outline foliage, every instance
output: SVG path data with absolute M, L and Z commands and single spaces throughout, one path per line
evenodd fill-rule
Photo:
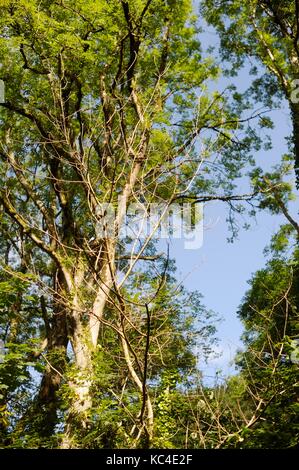
M 249 446 L 292 446 L 297 438 L 295 393 L 297 368 L 283 359 L 292 353 L 297 333 L 297 251 L 292 260 L 281 259 L 278 253 L 287 246 L 290 234 L 296 238 L 299 228 L 287 209 L 293 187 L 284 181 L 290 170 L 289 156 L 269 174 L 255 167 L 254 152 L 271 147 L 259 130 L 272 128 L 271 120 L 262 112 L 251 113 L 252 103 L 232 86 L 224 90 L 211 91 L 222 72 L 214 58 L 202 50 L 199 25 L 190 0 L 109 0 L 22 1 L 0 0 L 0 79 L 6 82 L 5 102 L 0 104 L 0 334 L 6 351 L 0 362 L 0 438 L 2 447 L 93 448 L 189 447 L 200 448 Z M 277 254 L 265 270 L 256 274 L 239 314 L 245 323 L 246 350 L 240 357 L 240 375 L 211 387 L 204 384 L 199 368 L 208 359 L 215 344 L 216 317 L 203 305 L 201 294 L 184 289 L 175 278 L 175 265 L 166 253 L 158 253 L 154 227 L 145 237 L 133 224 L 129 209 L 133 204 L 146 226 L 150 205 L 195 204 L 218 200 L 229 204 L 229 219 L 234 235 L 237 227 L 231 214 L 244 211 L 242 201 L 258 204 L 258 208 L 285 215 L 290 225 L 283 227 L 272 244 Z M 234 74 L 247 53 L 263 61 L 289 98 L 296 57 L 290 36 L 296 32 L 288 2 L 272 11 L 279 16 L 274 20 L 267 8 L 277 2 L 225 2 L 202 1 L 204 14 L 221 31 L 223 57 L 234 60 Z M 255 81 L 254 86 L 259 100 L 273 84 L 273 77 L 268 74 L 262 83 Z M 250 172 L 252 192 L 244 195 L 238 191 L 238 179 Z M 292 26 L 285 33 L 278 20 L 285 16 Z M 247 24 L 245 20 L 254 10 L 255 19 Z M 109 209 L 116 210 L 116 218 L 109 220 Z M 231 18 L 231 25 L 223 21 L 222 13 Z M 196 222 L 193 210 L 190 225 Z

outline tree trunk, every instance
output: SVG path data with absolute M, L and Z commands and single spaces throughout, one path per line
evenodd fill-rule
M 88 337 L 88 330 L 84 329 L 79 319 L 73 319 L 73 326 L 72 345 L 75 356 L 75 364 L 74 377 L 69 381 L 69 385 L 71 396 L 71 402 L 66 421 L 65 431 L 61 447 L 65 449 L 79 447 L 75 436 L 79 436 L 87 431 L 89 422 L 89 415 L 92 405 L 91 387 L 92 385 L 92 351 L 90 337 Z
M 57 409 L 59 400 L 57 395 L 65 369 L 66 361 L 66 353 L 68 341 L 68 333 L 67 328 L 65 306 L 56 304 L 55 312 L 47 335 L 48 339 L 48 345 L 45 369 L 36 403 L 38 412 L 42 412 L 42 418 L 39 422 L 39 432 L 41 436 L 46 437 L 51 436 L 57 423 Z
M 91 392 L 93 368 L 92 361 L 93 353 L 97 345 L 100 325 L 106 303 L 110 293 L 113 282 L 114 262 L 115 257 L 114 248 L 114 242 L 111 240 L 106 240 L 103 245 L 100 272 L 95 286 L 93 290 L 96 292 L 91 313 L 88 321 L 84 320 L 82 300 L 80 297 L 80 292 L 86 285 L 84 284 L 85 276 L 87 271 L 83 263 L 78 268 L 73 282 L 74 286 L 74 292 L 72 302 L 72 312 L 68 319 L 68 329 L 75 359 L 75 375 L 69 383 L 72 399 L 66 422 L 65 432 L 61 448 L 72 448 L 77 447 L 76 436 L 87 432 L 90 420 L 90 411 L 92 407 L 92 396 Z
M 57 414 L 57 410 L 59 403 L 59 399 L 57 395 L 65 369 L 66 363 L 66 355 L 68 340 L 68 335 L 66 319 L 66 308 L 64 299 L 65 293 L 65 284 L 63 274 L 61 270 L 56 270 L 54 278 L 54 283 L 53 288 L 55 292 L 53 303 L 53 314 L 51 320 L 49 319 L 43 297 L 41 301 L 41 307 L 46 329 L 46 344 L 47 352 L 45 356 L 46 363 L 38 394 L 31 406 L 22 417 L 17 426 L 17 434 L 22 435 L 26 426 L 30 432 L 37 433 L 44 439 L 53 435 L 58 421 Z

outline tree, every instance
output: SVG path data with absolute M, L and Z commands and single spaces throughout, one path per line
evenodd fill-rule
M 249 408 L 256 410 L 249 426 L 241 434 L 243 438 L 242 447 L 276 448 L 297 447 L 299 440 L 298 403 L 299 370 L 298 361 L 294 360 L 293 353 L 298 335 L 298 253 L 296 249 L 294 255 L 289 260 L 276 257 L 269 262 L 266 268 L 257 272 L 251 282 L 251 287 L 240 308 L 239 315 L 245 326 L 244 341 L 246 349 L 239 358 L 242 374 L 248 384 L 244 397 L 250 404 Z
M 232 180 L 239 175 L 248 158 L 252 140 L 257 147 L 258 140 L 250 127 L 244 128 L 255 116 L 240 120 L 236 108 L 229 104 L 225 93 L 208 93 L 206 82 L 217 77 L 219 71 L 210 58 L 203 59 L 197 35 L 198 31 L 190 0 L 165 2 L 160 0 L 108 1 L 5 1 L 0 2 L 1 78 L 7 83 L 5 102 L 0 104 L 1 141 L 0 202 L 3 209 L 1 230 L 6 238 L 1 257 L 4 267 L 15 278 L 18 264 L 24 263 L 26 273 L 31 276 L 30 293 L 36 295 L 35 321 L 38 328 L 33 336 L 40 343 L 34 357 L 45 364 L 37 395 L 32 405 L 19 421 L 19 428 L 24 430 L 35 410 L 43 410 L 42 419 L 36 421 L 34 431 L 46 438 L 54 435 L 61 414 L 60 395 L 66 375 L 70 369 L 67 398 L 68 402 L 62 447 L 77 446 L 76 435 L 88 435 L 94 398 L 92 392 L 96 355 L 105 331 L 116 331 L 119 350 L 136 391 L 139 406 L 137 436 L 149 446 L 153 439 L 154 427 L 153 405 L 147 374 L 152 337 L 152 302 L 158 295 L 164 280 L 164 267 L 156 268 L 156 283 L 149 285 L 148 295 L 132 299 L 127 292 L 131 277 L 139 280 L 136 265 L 137 261 L 154 262 L 159 256 L 152 252 L 151 241 L 154 231 L 142 242 L 135 236 L 122 236 L 120 232 L 128 206 L 135 201 L 146 210 L 153 203 L 163 203 L 166 209 L 174 202 L 190 201 L 194 203 L 218 199 L 234 204 L 235 200 L 251 199 L 253 195 L 234 195 Z M 133 346 L 134 340 L 144 353 L 142 363 Z M 107 213 L 118 205 L 118 210 L 113 222 Z
M 297 0 L 252 0 L 245 2 L 238 0 L 219 1 L 213 0 L 203 0 L 202 5 L 202 10 L 208 22 L 217 28 L 221 38 L 221 50 L 223 58 L 231 61 L 234 65 L 234 70 L 244 64 L 247 58 L 255 58 L 266 67 L 267 73 L 262 70 L 262 76 L 256 79 L 254 88 L 258 93 L 260 98 L 269 104 L 274 96 L 285 97 L 289 104 L 292 116 L 293 126 L 294 162 L 297 178 L 297 189 L 299 185 L 299 102 L 298 98 L 299 60 L 298 40 L 299 36 L 299 4 Z M 256 75 L 259 71 L 254 63 L 251 72 Z
M 186 430 L 186 439 L 188 447 L 211 448 L 298 448 L 299 436 L 298 407 L 299 368 L 298 349 L 299 326 L 298 317 L 298 251 L 296 247 L 291 257 L 288 254 L 290 246 L 296 236 L 294 228 L 289 224 L 282 227 L 272 240 L 272 257 L 264 268 L 255 273 L 250 282 L 250 288 L 246 294 L 237 313 L 245 328 L 242 338 L 244 343 L 244 350 L 239 351 L 235 360 L 239 374 L 224 379 L 218 376 L 214 385 L 207 387 L 199 381 L 181 398 L 184 405 L 179 404 L 181 427 Z M 180 411 L 185 408 L 185 413 Z

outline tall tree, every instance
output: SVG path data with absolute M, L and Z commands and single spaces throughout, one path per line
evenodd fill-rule
M 73 365 L 69 383 L 69 401 L 62 447 L 75 447 L 78 429 L 88 434 L 93 400 L 94 357 L 100 344 L 102 331 L 111 328 L 118 332 L 118 339 L 128 372 L 139 396 L 138 435 L 145 435 L 148 446 L 152 440 L 154 429 L 153 406 L 147 378 L 151 339 L 151 304 L 163 285 L 163 268 L 157 270 L 158 285 L 150 285 L 146 297 L 131 299 L 126 290 L 132 276 L 136 278 L 136 261 L 153 262 L 158 255 L 152 254 L 150 244 L 153 232 L 142 243 L 136 235 L 122 236 L 120 230 L 129 203 L 136 202 L 146 211 L 151 203 L 164 203 L 166 208 L 176 201 L 198 202 L 218 199 L 231 202 L 248 197 L 233 195 L 233 178 L 239 176 L 243 165 L 248 159 L 252 133 L 243 133 L 245 120 L 240 120 L 237 111 L 227 103 L 226 93 L 208 93 L 206 83 L 220 72 L 210 58 L 203 58 L 198 40 L 198 30 L 190 0 L 165 2 L 160 0 L 64 1 L 0 1 L 1 78 L 6 82 L 5 102 L 0 104 L 0 135 L 1 139 L 0 200 L 3 211 L 1 230 L 6 233 L 7 245 L 3 263 L 13 276 L 17 270 L 16 260 L 24 260 L 26 273 L 33 275 L 31 289 L 38 297 L 37 315 L 42 339 L 37 357 L 42 354 L 45 368 L 37 397 L 37 409 L 43 409 L 44 419 L 39 424 L 39 432 L 51 437 L 55 430 L 60 389 L 69 359 Z M 145 354 L 142 364 L 126 331 L 133 325 Z M 107 214 L 118 205 L 118 212 L 112 221 Z M 21 430 L 29 420 L 24 415 L 19 424 Z M 116 316 L 113 322 L 108 321 L 111 310 Z M 239 140 L 237 129 L 242 133 L 243 142 Z M 130 314 L 135 304 L 135 317 Z

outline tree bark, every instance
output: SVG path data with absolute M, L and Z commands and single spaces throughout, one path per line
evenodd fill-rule
M 80 297 L 80 292 L 85 285 L 84 283 L 87 270 L 83 262 L 79 263 L 79 267 L 73 281 L 74 287 L 74 291 L 72 297 L 72 312 L 68 319 L 68 329 L 75 359 L 75 370 L 74 377 L 69 383 L 72 399 L 66 422 L 64 437 L 60 448 L 73 448 L 78 446 L 76 440 L 76 434 L 84 433 L 88 430 L 90 419 L 90 411 L 92 407 L 92 398 L 91 387 L 93 382 L 92 378 L 93 370 L 93 353 L 97 345 L 98 338 L 101 320 L 103 316 L 105 306 L 110 293 L 113 282 L 115 251 L 114 240 L 104 240 L 100 263 L 101 267 L 94 291 L 96 292 L 91 313 L 88 322 L 84 318 L 84 303 Z
M 68 334 L 66 318 L 66 308 L 64 300 L 65 292 L 64 280 L 62 272 L 58 269 L 57 276 L 54 282 L 55 293 L 53 315 L 51 321 L 45 317 L 48 349 L 47 347 L 47 352 L 45 369 L 41 383 L 39 392 L 36 403 L 38 412 L 42 411 L 42 418 L 40 422 L 39 428 L 40 435 L 44 437 L 51 436 L 57 423 L 57 409 L 59 401 L 57 395 L 65 369 L 66 363 L 66 357 L 68 341 Z M 46 311 L 43 315 L 46 316 Z

